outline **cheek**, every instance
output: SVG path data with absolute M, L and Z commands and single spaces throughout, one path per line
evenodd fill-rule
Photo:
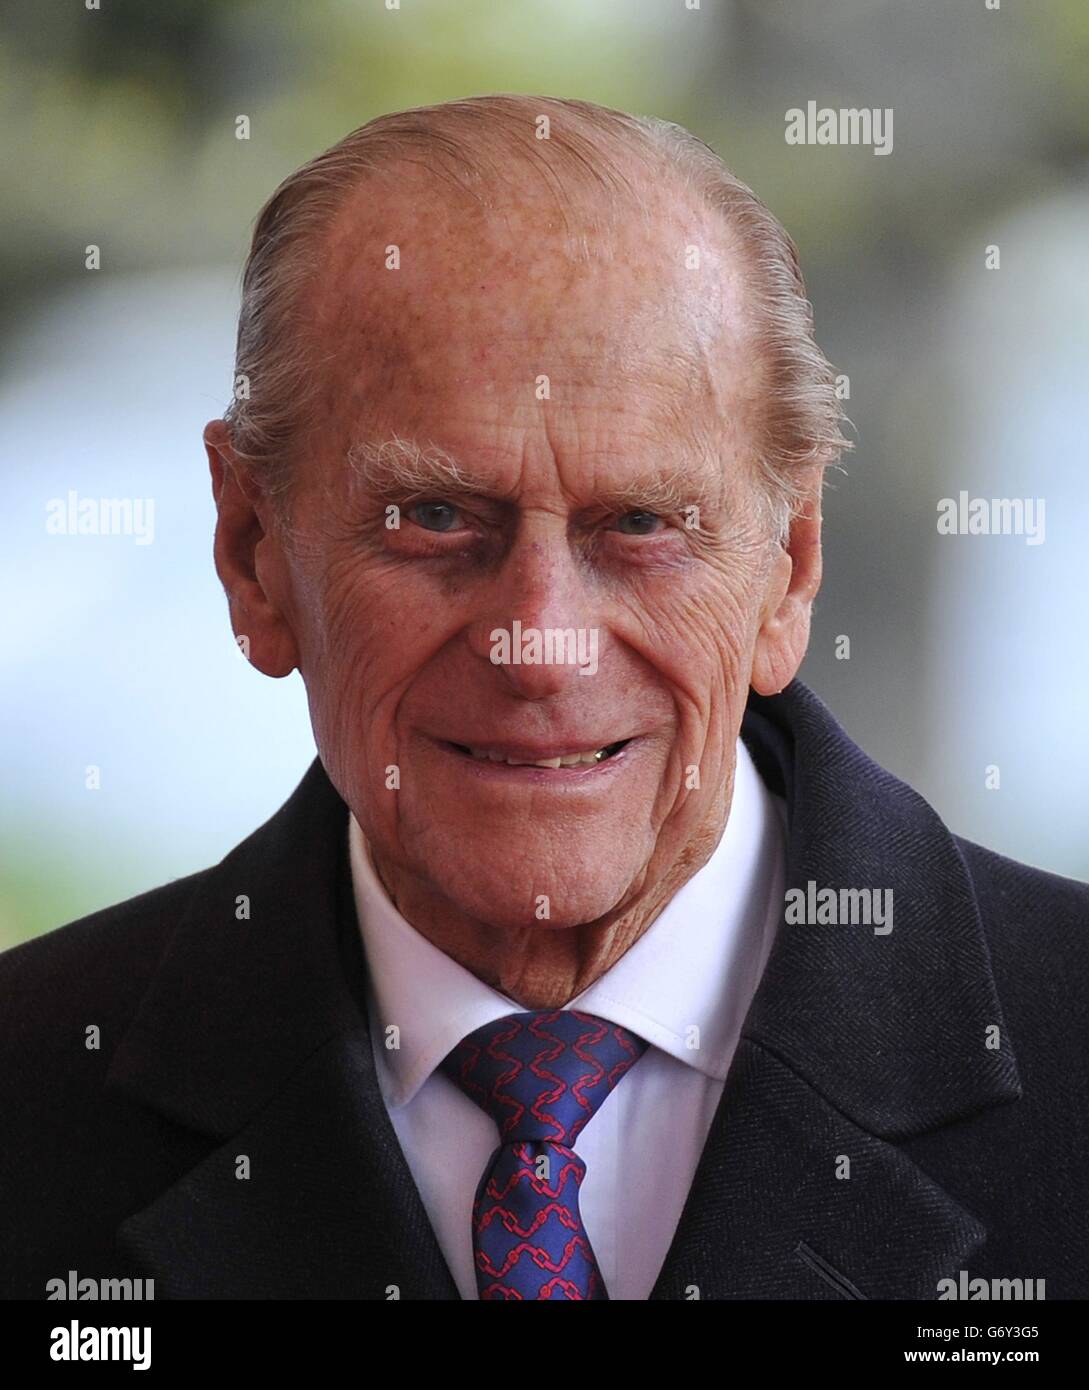
M 669 684 L 688 723 L 706 726 L 725 705 L 731 707 L 747 698 L 752 657 L 759 620 L 758 593 L 751 573 L 738 564 L 728 569 L 707 571 L 698 584 L 690 584 L 659 595 L 660 601 L 647 603 L 640 624 L 640 642 L 643 652 Z
M 429 657 L 435 636 L 427 624 L 405 619 L 414 606 L 370 575 L 360 573 L 358 562 L 353 566 L 331 567 L 324 583 L 313 597 L 317 619 L 313 626 L 313 638 L 304 655 L 304 673 L 324 739 L 334 745 L 345 742 L 351 746 L 344 751 L 357 759 L 370 747 L 387 759 L 393 755 L 393 723 L 402 694 Z

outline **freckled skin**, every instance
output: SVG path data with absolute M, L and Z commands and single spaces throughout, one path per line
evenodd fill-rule
M 781 548 L 768 537 L 753 461 L 763 377 L 748 345 L 744 268 L 715 219 L 685 193 L 646 182 L 640 215 L 627 208 L 609 224 L 573 199 L 566 221 L 593 249 L 589 264 L 573 258 L 549 196 L 530 181 L 505 191 L 504 215 L 486 219 L 455 193 L 438 193 L 419 170 L 375 177 L 342 211 L 327 241 L 311 311 L 331 360 L 324 362 L 321 424 L 307 439 L 291 502 L 297 545 L 287 546 L 266 503 L 236 467 L 222 421 L 205 429 L 218 511 L 216 558 L 236 633 L 249 636 L 253 664 L 273 677 L 301 669 L 322 762 L 367 835 L 379 874 L 403 916 L 443 951 L 529 1009 L 564 1005 L 624 954 L 717 845 L 732 799 L 735 743 L 750 686 L 771 694 L 792 680 L 806 649 L 811 603 L 820 581 L 820 469 L 806 475 L 808 506 Z M 487 481 L 499 496 L 451 499 L 450 529 L 434 531 L 406 498 L 398 530 L 384 526 L 386 499 L 349 485 L 348 445 L 393 435 L 440 447 Z M 578 748 L 633 738 L 626 760 L 585 780 L 598 786 L 569 796 L 554 782 L 482 780 L 435 739 L 464 743 L 544 741 L 573 731 Z M 668 515 L 647 534 L 629 534 L 598 499 L 661 466 L 686 466 L 703 489 L 698 530 Z M 585 677 L 571 665 L 493 665 L 490 633 L 517 620 L 526 628 L 597 629 L 598 671 Z M 704 252 L 699 272 L 684 269 L 684 247 L 695 242 Z M 401 246 L 401 270 L 384 269 L 385 246 Z M 385 788 L 389 766 L 399 768 L 400 790 Z M 549 400 L 534 390 L 539 376 L 549 377 Z

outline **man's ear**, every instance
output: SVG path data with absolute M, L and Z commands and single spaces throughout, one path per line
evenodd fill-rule
M 766 596 L 761 625 L 755 645 L 751 678 L 751 687 L 763 696 L 777 694 L 796 676 L 808 646 L 812 605 L 822 578 L 821 525 L 821 496 L 824 468 L 816 467 L 803 476 L 803 502 L 793 520 L 788 538 L 773 554 L 766 581 Z
M 216 570 L 228 598 L 231 623 L 240 648 L 254 666 L 270 677 L 285 677 L 299 665 L 297 644 L 285 610 L 289 591 L 287 563 L 279 537 L 267 526 L 268 510 L 257 489 L 239 463 L 230 444 L 226 423 L 222 419 L 209 422 L 203 433 L 218 516 L 215 533 L 214 556 Z

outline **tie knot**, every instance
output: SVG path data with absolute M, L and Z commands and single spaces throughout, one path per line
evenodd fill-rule
M 620 1026 L 587 1013 L 570 1010 L 513 1013 L 485 1025 L 465 1037 L 445 1058 L 440 1067 L 470 1098 L 496 1120 L 502 1143 L 547 1139 L 569 1148 L 624 1074 L 646 1050 L 648 1042 Z

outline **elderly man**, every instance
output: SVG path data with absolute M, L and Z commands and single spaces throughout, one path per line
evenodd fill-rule
M 1086 1196 L 1087 1079 L 1082 1004 L 1089 888 L 1006 860 L 952 835 L 920 797 L 867 759 L 797 676 L 821 574 L 821 480 L 844 446 L 831 369 L 816 345 L 792 242 L 767 210 L 697 139 L 676 127 L 573 101 L 497 95 L 390 115 L 364 126 L 284 181 L 258 218 L 243 287 L 235 400 L 204 432 L 218 514 L 214 554 L 237 639 L 259 672 L 305 680 L 319 757 L 285 807 L 216 866 L 52 933 L 5 955 L 5 1292 L 42 1297 L 51 1276 L 153 1278 L 156 1297 L 432 1299 L 937 1299 L 1001 1280 L 1035 1281 L 1027 1297 L 1089 1296 Z

